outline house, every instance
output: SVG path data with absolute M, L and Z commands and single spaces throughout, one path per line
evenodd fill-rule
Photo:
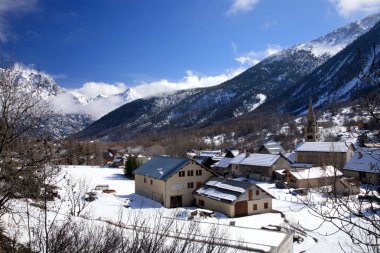
M 258 186 L 254 184 L 247 182 L 215 177 L 211 177 L 202 187 L 195 191 L 194 196 L 195 202 L 197 206 L 223 213 L 230 217 L 237 217 L 270 212 L 272 211 L 272 196 L 267 192 Z
M 242 153 L 234 158 L 231 162 L 231 173 L 232 177 L 244 177 L 252 179 L 259 181 L 269 181 L 273 178 L 274 170 L 289 169 L 290 167 L 290 163 L 287 159 L 280 155 L 266 154 L 253 153 L 253 154 L 246 153 Z
M 212 166 L 212 170 L 216 172 L 216 173 L 220 175 L 224 175 L 226 173 L 230 173 L 231 167 L 231 161 L 235 158 L 227 157 L 223 157 L 219 162 L 215 163 L 213 167 Z
M 343 169 L 343 172 L 346 177 L 354 177 L 365 183 L 373 184 L 378 185 L 380 182 L 380 150 L 376 148 L 377 149 L 369 148 L 364 148 L 359 151 L 355 152 L 351 159 L 347 162 Z
M 341 178 L 335 182 L 335 191 L 340 195 L 348 196 L 353 195 L 359 194 L 360 192 L 360 182 L 358 179 L 354 178 Z
M 172 208 L 184 206 L 191 206 L 193 203 L 193 191 L 199 188 L 211 177 L 215 175 L 212 171 L 190 159 L 185 159 L 160 156 L 155 156 L 134 171 L 135 177 L 135 192 L 140 195 L 150 198 L 161 203 L 168 208 Z
M 112 164 L 116 155 L 117 155 L 117 149 L 108 149 L 108 150 L 103 152 L 103 164 L 110 164 L 108 163 Z
M 235 151 L 228 150 L 225 156 L 220 160 L 212 166 L 213 171 L 220 175 L 225 175 L 225 173 L 230 173 L 231 162 L 239 153 Z
M 212 165 L 214 165 L 216 162 L 209 156 L 194 156 L 192 159 L 198 163 L 210 169 Z
M 282 147 L 280 143 L 276 143 L 272 142 L 273 143 L 268 143 L 264 144 L 259 148 L 258 153 L 269 154 L 277 154 L 275 155 L 281 154 L 285 154 L 286 152 L 284 148 Z
M 340 142 L 303 142 L 298 145 L 295 151 L 296 154 L 295 163 L 309 163 L 315 166 L 334 165 L 335 168 L 342 170 L 347 161 L 353 156 L 354 152 L 354 147 L 352 143 Z
M 343 173 L 331 166 L 326 166 L 322 167 L 301 168 L 293 169 L 289 169 L 284 171 L 283 173 L 285 180 L 290 188 L 307 188 L 305 189 L 318 187 L 335 184 L 333 183 L 343 176 Z
M 124 158 L 120 156 L 116 156 L 113 160 L 111 166 L 115 168 L 124 167 Z

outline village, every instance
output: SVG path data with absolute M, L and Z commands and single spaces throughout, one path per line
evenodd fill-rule
M 124 209 L 123 213 L 133 212 L 139 215 L 148 215 L 161 210 L 166 218 L 180 221 L 196 221 L 203 225 L 214 224 L 225 226 L 232 248 L 240 250 L 267 252 L 299 252 L 307 249 L 315 253 L 329 248 L 338 251 L 341 246 L 339 240 L 345 237 L 333 225 L 320 229 L 307 228 L 308 220 L 314 226 L 323 221 L 323 215 L 317 219 L 309 213 L 314 211 L 318 217 L 319 207 L 324 208 L 333 202 L 334 197 L 351 204 L 359 203 L 360 207 L 375 213 L 380 209 L 380 195 L 377 186 L 380 181 L 380 154 L 378 144 L 372 141 L 362 142 L 319 142 L 319 129 L 310 99 L 307 117 L 307 123 L 304 127 L 305 141 L 301 142 L 294 151 L 288 152 L 278 143 L 265 143 L 255 154 L 245 150 L 194 150 L 187 153 L 185 157 L 173 157 L 164 155 L 149 157 L 144 154 L 141 148 L 129 149 L 124 151 L 109 149 L 103 153 L 103 167 L 85 166 L 63 166 L 63 170 L 79 178 L 85 176 L 91 180 L 93 197 L 86 208 L 92 216 L 102 220 L 114 220 L 121 205 Z M 323 233 L 328 234 L 334 232 L 340 237 L 320 238 Z M 310 210 L 299 216 L 296 210 L 305 207 Z M 349 247 L 350 239 L 345 238 L 346 245 L 342 248 Z M 318 244 L 318 239 L 325 241 Z M 134 168 L 127 172 L 129 166 Z

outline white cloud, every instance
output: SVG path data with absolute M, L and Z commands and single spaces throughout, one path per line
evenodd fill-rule
M 376 13 L 380 11 L 380 0 L 330 0 L 330 2 L 334 5 L 338 12 L 341 16 L 347 17 L 360 13 L 367 14 L 365 15 Z
M 282 49 L 282 47 L 278 45 L 269 45 L 268 44 L 267 49 L 260 51 L 251 51 L 247 53 L 246 54 L 235 58 L 240 64 L 253 66 L 254 65 L 255 65 L 265 58 L 276 53 L 280 52 Z
M 238 13 L 239 12 L 246 12 L 251 11 L 254 7 L 256 5 L 259 3 L 259 0 L 233 0 L 233 2 L 229 9 L 227 11 L 227 15 L 233 15 Z
M 120 93 L 126 90 L 127 86 L 123 83 L 118 83 L 112 84 L 101 82 L 87 82 L 80 88 L 75 90 L 78 92 L 90 98 L 93 98 L 99 95 L 103 95 L 108 96 Z
M 219 75 L 211 76 L 206 76 L 199 74 L 197 74 L 192 71 L 187 71 L 185 76 L 181 80 L 177 81 L 171 81 L 164 79 L 154 82 L 141 84 L 137 86 L 132 88 L 139 96 L 144 97 L 154 96 L 154 95 L 186 89 L 207 87 L 214 86 L 222 83 L 241 73 L 241 72 L 245 70 L 244 68 L 239 68 L 232 70 L 227 70 L 226 72 Z
M 65 113 L 85 113 L 91 115 L 95 120 L 124 104 L 125 100 L 120 96 L 112 96 L 124 92 L 128 87 L 123 83 L 117 83 L 113 84 L 98 82 L 86 82 L 81 88 L 67 91 L 67 92 L 59 94 L 53 101 L 54 108 L 56 112 Z M 129 89 L 129 91 L 132 99 L 144 98 L 163 94 L 185 89 L 208 87 L 220 84 L 230 79 L 244 71 L 246 69 L 242 67 L 232 70 L 228 70 L 219 75 L 209 76 L 202 75 L 191 71 L 187 71 L 185 76 L 181 80 L 175 81 L 171 81 L 164 79 L 148 83 L 143 83 Z M 72 92 L 85 103 L 79 104 L 73 100 Z M 104 95 L 108 97 L 97 99 L 90 99 L 98 96 L 99 95 Z
M 7 20 L 8 15 L 25 13 L 33 10 L 36 8 L 38 0 L 0 0 L 0 41 L 2 42 L 6 42 L 11 34 L 9 26 L 9 22 Z

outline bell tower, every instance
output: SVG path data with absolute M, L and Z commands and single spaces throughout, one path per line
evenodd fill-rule
M 309 99 L 309 105 L 308 109 L 307 122 L 305 126 L 304 127 L 305 137 L 305 141 L 308 142 L 314 142 L 319 141 L 319 130 L 317 122 L 316 122 L 312 104 L 312 100 L 310 96 Z

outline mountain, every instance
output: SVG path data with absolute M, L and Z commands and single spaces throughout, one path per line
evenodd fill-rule
M 125 139 L 142 132 L 170 128 L 212 124 L 236 117 L 250 112 L 259 107 L 268 108 L 282 98 L 284 94 L 292 95 L 289 90 L 301 87 L 299 83 L 304 81 L 307 76 L 313 73 L 331 59 L 341 50 L 371 29 L 380 19 L 380 14 L 376 14 L 350 24 L 312 41 L 294 46 L 269 57 L 232 79 L 217 86 L 207 88 L 187 90 L 148 99 L 139 99 L 124 105 L 101 118 L 76 136 L 80 138 L 103 138 L 109 140 Z M 281 107 L 283 112 L 294 112 L 285 102 Z
M 307 103 L 309 96 L 313 98 L 314 107 L 321 108 L 337 101 L 345 101 L 356 98 L 369 91 L 379 88 L 373 85 L 361 82 L 358 77 L 363 69 L 365 74 L 369 74 L 369 69 L 380 69 L 380 49 L 373 46 L 380 41 L 380 23 L 377 23 L 371 30 L 360 37 L 322 65 L 295 85 L 290 88 L 273 104 L 283 112 L 290 112 L 296 114 L 301 114 L 307 110 Z
M 78 89 L 74 90 L 70 89 L 65 89 L 59 86 L 51 76 L 43 72 L 38 71 L 30 67 L 17 63 L 12 66 L 11 72 L 14 77 L 15 82 L 27 90 L 34 90 L 38 89 L 40 98 L 44 100 L 49 101 L 52 107 L 52 113 L 44 121 L 42 127 L 48 129 L 53 138 L 63 138 L 68 136 L 83 129 L 100 117 L 124 104 L 139 98 L 135 92 L 129 88 L 117 94 L 108 95 L 100 94 L 94 97 L 90 97 Z
M 37 71 L 29 67 L 17 63 L 12 66 L 10 73 L 16 83 L 26 90 L 36 90 L 40 99 L 52 102 L 58 96 L 66 92 L 66 90 L 62 88 L 56 83 L 52 77 L 42 72 Z M 68 114 L 64 113 L 54 112 L 54 105 L 52 111 L 43 121 L 40 127 L 47 131 L 54 138 L 62 138 L 83 129 L 94 121 L 91 117 L 83 113 L 74 113 Z

